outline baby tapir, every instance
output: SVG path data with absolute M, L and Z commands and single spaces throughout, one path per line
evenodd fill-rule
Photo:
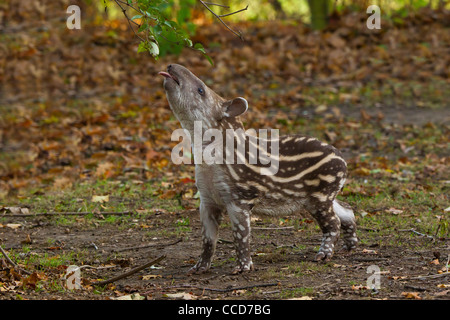
M 170 64 L 165 72 L 158 73 L 165 77 L 164 86 L 170 107 L 183 128 L 194 138 L 196 127 L 205 132 L 211 128 L 221 133 L 223 137 L 202 141 L 200 153 L 215 143 L 230 141 L 228 132 L 233 132 L 233 144 L 231 150 L 227 144 L 226 151 L 219 155 L 224 161 L 209 163 L 195 163 L 195 181 L 200 194 L 200 218 L 202 226 L 202 253 L 197 263 L 190 269 L 188 273 L 203 273 L 209 269 L 216 245 L 222 212 L 226 211 L 231 221 L 237 257 L 237 265 L 233 273 L 253 270 L 250 248 L 250 214 L 260 214 L 278 216 L 297 213 L 306 209 L 317 221 L 323 233 L 322 243 L 315 260 L 329 260 L 332 256 L 342 228 L 345 249 L 352 250 L 357 244 L 355 217 L 350 206 L 337 200 L 336 196 L 343 186 L 347 175 L 346 163 L 337 149 L 314 138 L 300 135 L 293 135 L 277 137 L 258 137 L 245 131 L 239 117 L 249 109 L 247 101 L 240 97 L 230 100 L 221 97 L 208 87 L 188 69 L 180 65 Z M 251 149 L 277 158 L 277 168 L 270 173 L 268 169 L 268 162 L 256 161 Z

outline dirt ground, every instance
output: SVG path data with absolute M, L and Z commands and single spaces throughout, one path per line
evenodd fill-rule
M 227 219 L 221 227 L 215 260 L 210 271 L 206 274 L 189 276 L 185 274 L 195 262 L 200 252 L 200 223 L 197 209 L 177 214 L 163 213 L 145 217 L 134 217 L 128 227 L 118 224 L 87 225 L 83 219 L 71 226 L 58 226 L 51 222 L 51 218 L 21 218 L 22 228 L 17 230 L 2 228 L 3 247 L 7 250 L 20 249 L 28 234 L 34 240 L 27 255 L 61 255 L 65 252 L 81 252 L 79 264 L 97 267 L 112 267 L 103 269 L 82 268 L 82 290 L 36 290 L 17 287 L 0 292 L 1 299 L 16 299 L 19 294 L 22 299 L 113 299 L 133 294 L 138 294 L 148 299 L 274 299 L 413 299 L 449 299 L 448 276 L 432 277 L 440 271 L 449 251 L 449 240 L 432 241 L 425 237 L 397 230 L 398 234 L 390 236 L 376 236 L 377 230 L 359 229 L 358 236 L 364 243 L 351 253 L 337 252 L 330 262 L 314 262 L 314 256 L 320 242 L 320 233 L 311 220 L 304 219 L 298 228 L 277 226 L 264 219 L 253 220 L 252 250 L 256 270 L 247 274 L 232 275 L 234 249 L 231 241 L 232 237 Z M 98 279 L 108 279 L 163 255 L 166 257 L 154 268 L 148 268 L 109 285 L 104 289 L 94 288 L 92 282 Z M 380 288 L 373 290 L 367 287 L 374 266 L 379 269 Z M 187 231 L 180 231 L 176 225 L 180 218 L 189 219 L 191 228 Z M 60 277 L 65 271 L 57 267 L 54 271 L 55 282 L 64 282 Z M 161 236 L 149 236 L 148 231 L 155 227 Z M 401 246 L 394 245 L 393 238 L 405 244 Z M 56 240 L 51 246 L 48 242 L 49 238 Z M 436 264 L 436 259 L 442 260 L 441 264 Z M 47 270 L 46 277 L 52 277 Z

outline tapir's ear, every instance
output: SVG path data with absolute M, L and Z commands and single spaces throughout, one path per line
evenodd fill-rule
M 226 117 L 235 117 L 239 116 L 243 114 L 247 111 L 248 107 L 248 103 L 247 100 L 241 97 L 239 97 L 232 100 L 229 100 L 223 103 L 223 116 Z

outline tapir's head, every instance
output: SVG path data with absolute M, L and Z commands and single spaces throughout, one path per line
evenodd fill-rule
M 246 112 L 248 107 L 247 101 L 243 98 L 237 98 L 230 100 L 226 100 L 218 95 L 206 85 L 190 71 L 181 65 L 172 64 L 167 67 L 167 72 L 159 72 L 159 74 L 165 77 L 164 82 L 164 86 L 169 104 L 176 117 L 184 128 L 188 129 L 192 129 L 194 125 L 194 121 L 202 121 L 202 127 L 207 128 L 216 127 L 219 122 L 226 118 L 236 117 Z

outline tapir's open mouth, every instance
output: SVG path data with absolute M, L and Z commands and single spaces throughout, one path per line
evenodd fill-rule
M 162 71 L 157 74 L 164 76 L 165 78 L 174 80 L 178 85 L 180 85 L 179 80 L 173 75 L 167 72 Z

